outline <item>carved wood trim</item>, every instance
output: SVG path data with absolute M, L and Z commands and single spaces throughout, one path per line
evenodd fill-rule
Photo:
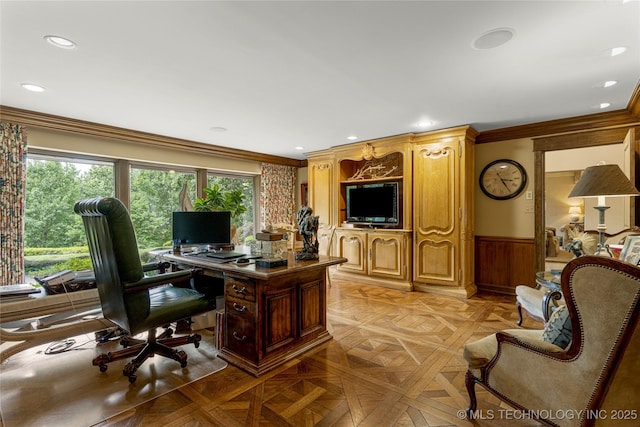
M 49 129 L 139 143 L 162 148 L 178 149 L 201 154 L 284 165 L 295 167 L 306 167 L 308 160 L 299 160 L 231 148 L 149 133 L 54 115 L 4 106 L 0 106 L 0 120 Z
M 619 143 L 623 141 L 629 129 L 629 126 L 605 129 L 583 132 L 561 135 L 538 138 L 533 138 L 533 151 L 551 151 L 575 148 L 578 147 L 588 147 Z

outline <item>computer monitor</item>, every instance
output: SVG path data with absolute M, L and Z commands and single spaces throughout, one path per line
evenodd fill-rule
M 189 212 L 178 211 L 173 212 L 172 225 L 172 237 L 174 245 L 229 245 L 231 242 L 231 215 L 229 211 L 219 212 Z

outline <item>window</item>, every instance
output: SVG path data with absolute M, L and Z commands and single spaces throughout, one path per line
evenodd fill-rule
M 92 268 L 86 245 L 86 238 L 81 218 L 72 211 L 75 202 L 84 198 L 118 196 L 115 182 L 116 160 L 82 157 L 34 150 L 28 154 L 25 211 L 25 268 L 27 279 L 44 276 L 67 269 L 80 270 Z M 145 252 L 151 249 L 171 245 L 171 224 L 172 212 L 180 209 L 180 194 L 185 184 L 191 203 L 196 201 L 196 171 L 188 169 L 177 170 L 157 165 L 135 164 L 128 168 L 130 190 L 128 206 L 143 260 L 146 260 Z M 246 212 L 232 222 L 237 227 L 236 242 L 242 244 L 246 238 L 254 234 L 255 213 L 254 209 L 257 177 L 249 176 L 220 175 L 208 172 L 207 186 L 219 185 L 223 190 L 242 190 Z
M 180 209 L 179 196 L 183 186 L 186 182 L 189 196 L 193 203 L 196 190 L 196 172 L 178 171 L 170 169 L 162 169 L 143 166 L 132 166 L 130 170 L 130 214 L 135 231 L 139 248 L 143 250 L 156 248 L 171 245 L 171 226 L 172 212 Z
M 79 159 L 33 154 L 27 156 L 27 172 L 25 206 L 25 268 L 27 276 L 38 277 L 69 268 L 78 270 L 92 267 L 86 252 L 77 248 L 86 246 L 84 228 L 80 217 L 74 213 L 73 208 L 76 201 L 91 197 L 114 195 L 114 168 L 112 163 L 104 161 Z
M 236 227 L 236 233 L 233 237 L 236 244 L 244 244 L 248 238 L 254 236 L 255 222 L 255 217 L 254 200 L 256 180 L 253 176 L 234 176 L 209 174 L 207 180 L 207 186 L 212 187 L 217 184 L 223 191 L 228 191 L 241 190 L 244 197 L 244 203 L 246 210 L 243 214 L 236 218 L 232 218 L 232 225 Z

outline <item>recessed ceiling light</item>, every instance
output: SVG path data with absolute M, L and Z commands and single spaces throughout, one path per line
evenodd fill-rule
M 610 50 L 610 56 L 616 56 L 621 54 L 625 52 L 628 49 L 625 47 L 615 47 Z
M 599 107 L 600 109 L 604 109 L 610 107 L 611 105 L 611 103 L 605 102 L 601 103 L 600 102 Z
M 354 135 L 350 135 L 352 136 L 348 136 L 347 139 L 350 140 L 354 140 L 358 139 L 358 137 Z
M 73 49 L 77 46 L 76 43 L 70 40 L 63 37 L 52 35 L 48 35 L 44 37 L 44 39 L 51 44 L 57 47 L 67 49 Z
M 27 83 L 22 83 L 21 86 L 25 89 L 34 92 L 44 92 L 46 89 L 43 87 L 38 85 Z
M 434 124 L 433 123 L 433 122 L 424 120 L 426 121 L 420 121 L 417 123 L 416 124 L 417 127 L 423 128 L 428 127 Z
M 475 49 L 482 50 L 491 49 L 496 48 L 506 43 L 512 39 L 515 33 L 515 30 L 508 28 L 498 28 L 486 32 L 481 35 L 473 41 L 472 45 Z
M 218 126 L 215 126 L 210 128 L 210 130 L 214 132 L 226 132 L 227 130 L 227 128 Z
M 604 88 L 610 87 L 616 85 L 618 82 L 614 80 L 608 80 L 610 81 L 605 81 L 603 85 Z
M 301 146 L 296 146 L 295 149 L 298 150 L 302 150 L 305 148 Z

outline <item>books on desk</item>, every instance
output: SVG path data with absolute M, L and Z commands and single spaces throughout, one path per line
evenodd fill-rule
M 51 286 L 67 282 L 75 278 L 76 276 L 75 272 L 71 270 L 65 270 L 54 274 L 40 279 L 35 279 L 42 285 L 47 285 Z
M 73 292 L 80 290 L 92 289 L 96 287 L 95 277 L 93 271 L 87 270 L 75 272 L 71 270 L 65 270 L 55 274 L 41 278 L 35 277 L 35 280 L 45 289 L 48 294 L 55 294 Z

